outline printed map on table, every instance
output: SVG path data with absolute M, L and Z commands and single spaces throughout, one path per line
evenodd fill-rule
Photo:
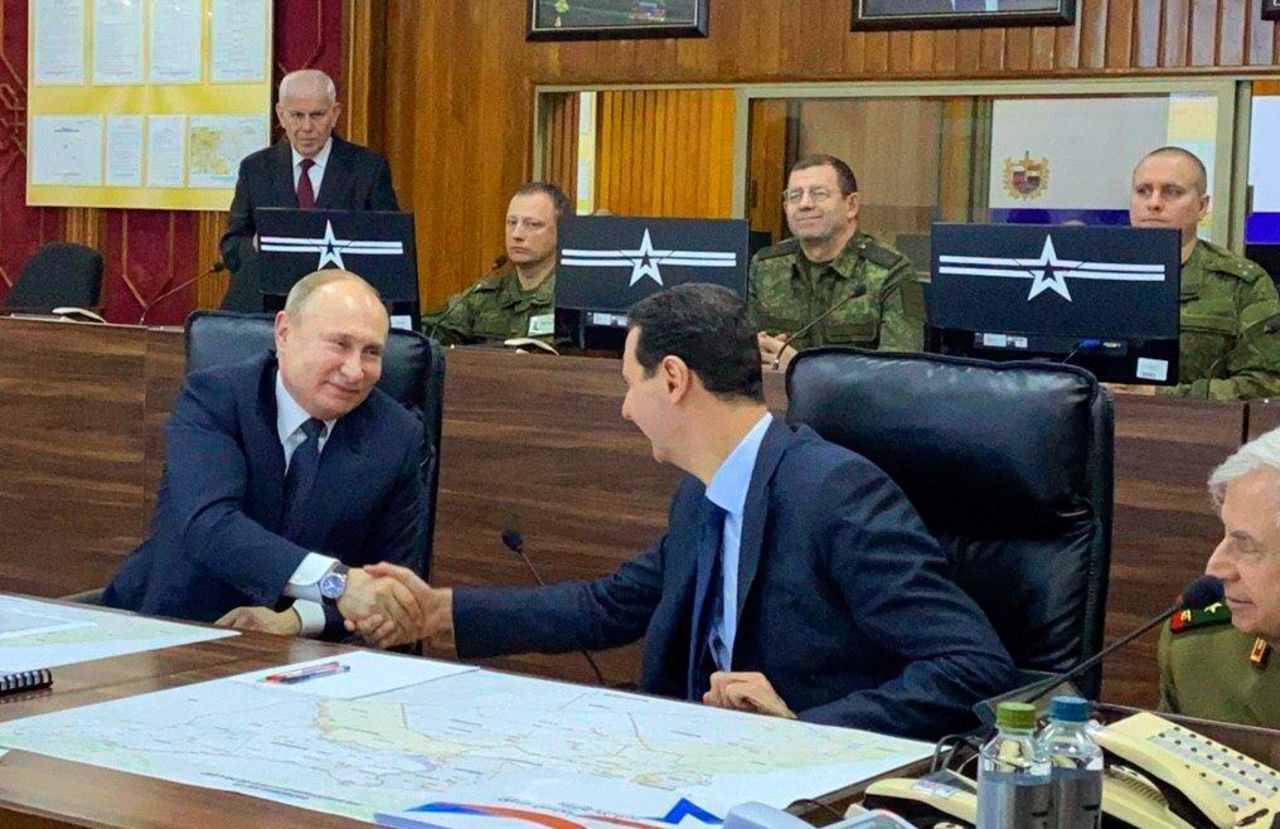
M 590 801 L 598 781 L 695 803 L 733 804 L 752 799 L 783 807 L 797 798 L 817 796 L 927 756 L 932 747 L 923 743 L 543 680 L 472 670 L 353 700 L 306 695 L 230 678 L 0 724 L 0 746 L 193 785 L 230 791 L 365 821 L 467 796 L 467 803 L 498 802 L 514 780 L 528 781 L 531 775 L 567 781 L 576 791 L 540 793 L 545 800 L 584 804 L 592 811 L 611 807 Z M 651 822 L 653 815 L 629 815 Z
M 213 640 L 238 635 L 235 631 L 202 627 L 95 609 L 87 606 L 69 606 L 10 596 L 0 596 L 0 675 L 51 667 Z

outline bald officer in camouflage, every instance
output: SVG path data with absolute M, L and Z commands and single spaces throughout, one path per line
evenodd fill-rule
M 830 155 L 812 155 L 796 162 L 791 169 L 782 199 L 792 238 L 760 251 L 751 262 L 748 293 L 749 309 L 760 332 L 759 343 L 763 362 L 784 368 L 797 349 L 826 344 L 848 344 L 870 349 L 916 351 L 923 347 L 923 293 L 908 259 L 872 236 L 859 230 L 860 199 L 854 174 L 846 163 Z M 842 306 L 788 348 L 786 338 L 859 288 L 865 293 Z
M 1148 154 L 1134 169 L 1130 205 L 1130 223 L 1135 227 L 1177 228 L 1182 232 L 1181 324 L 1178 384 L 1161 393 L 1224 400 L 1237 400 L 1273 396 L 1280 392 L 1280 335 L 1273 330 L 1280 327 L 1280 302 L 1274 282 L 1260 266 L 1219 246 L 1197 238 L 1197 227 L 1209 208 L 1206 171 L 1202 162 L 1193 154 L 1178 147 L 1165 147 Z
M 1175 615 L 1161 635 L 1158 652 L 1161 676 L 1160 710 L 1209 719 L 1280 729 L 1280 664 L 1274 650 L 1280 642 L 1280 430 L 1273 430 L 1240 448 L 1210 475 L 1209 486 L 1224 525 L 1224 537 L 1209 559 L 1205 572 L 1222 580 L 1226 601 L 1203 609 L 1186 610 Z
M 507 211 L 505 239 L 506 256 L 427 330 L 448 346 L 529 338 L 552 344 L 555 335 L 554 302 L 558 220 L 572 209 L 566 195 L 555 185 L 543 182 L 530 182 L 520 187 L 511 200 Z

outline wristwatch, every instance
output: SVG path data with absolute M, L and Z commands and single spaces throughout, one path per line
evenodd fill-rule
M 347 576 L 350 568 L 346 565 L 339 562 L 334 564 L 321 578 L 318 583 L 318 587 L 323 603 L 335 607 L 337 602 L 343 595 L 347 584 Z

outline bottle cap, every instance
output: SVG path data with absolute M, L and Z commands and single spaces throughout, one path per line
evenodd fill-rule
M 1000 702 L 997 707 L 997 727 L 1027 730 L 1033 730 L 1036 726 L 1036 710 L 1034 706 L 1028 703 L 1010 702 Z
M 1089 702 L 1083 698 L 1072 696 L 1057 696 L 1052 699 L 1049 715 L 1050 719 L 1067 722 L 1080 723 L 1087 721 L 1089 714 Z

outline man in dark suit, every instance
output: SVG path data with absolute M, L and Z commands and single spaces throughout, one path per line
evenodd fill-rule
M 970 705 L 1013 685 L 1015 669 L 981 609 L 948 578 L 945 558 L 900 489 L 867 459 L 822 439 L 808 427 L 791 428 L 773 419 L 765 405 L 755 332 L 744 302 L 726 288 L 686 284 L 651 296 L 632 307 L 622 368 L 627 390 L 621 413 L 649 438 L 655 458 L 688 472 L 671 501 L 668 532 L 648 551 L 603 579 L 537 588 L 430 588 L 405 568 L 367 567 L 374 576 L 396 575 L 414 592 L 426 623 L 418 632 L 427 637 L 453 634 L 461 658 L 516 652 L 608 648 L 646 638 L 640 687 L 645 691 L 730 708 L 928 738 L 976 726 Z M 373 616 L 357 627 L 378 640 L 396 637 Z
M 226 230 L 220 242 L 222 261 L 235 277 L 223 307 L 259 311 L 261 304 L 258 246 L 253 210 L 263 207 L 353 210 L 399 210 L 386 158 L 332 134 L 341 111 L 332 79 L 319 70 L 297 70 L 282 78 L 275 112 L 286 137 L 268 148 L 249 155 L 242 161 Z
M 275 322 L 275 350 L 235 365 L 198 372 L 188 378 L 166 425 L 166 464 L 150 536 L 126 562 L 103 596 L 108 606 L 284 634 L 343 636 L 343 618 L 359 619 L 375 611 L 407 631 L 418 616 L 412 595 L 394 580 L 372 578 L 358 566 L 386 560 L 418 570 L 425 547 L 426 492 L 418 469 L 424 429 L 412 414 L 377 388 L 389 319 L 376 290 L 352 273 L 326 269 L 297 282 Z M 271 606 L 291 600 L 294 606 L 275 611 Z

